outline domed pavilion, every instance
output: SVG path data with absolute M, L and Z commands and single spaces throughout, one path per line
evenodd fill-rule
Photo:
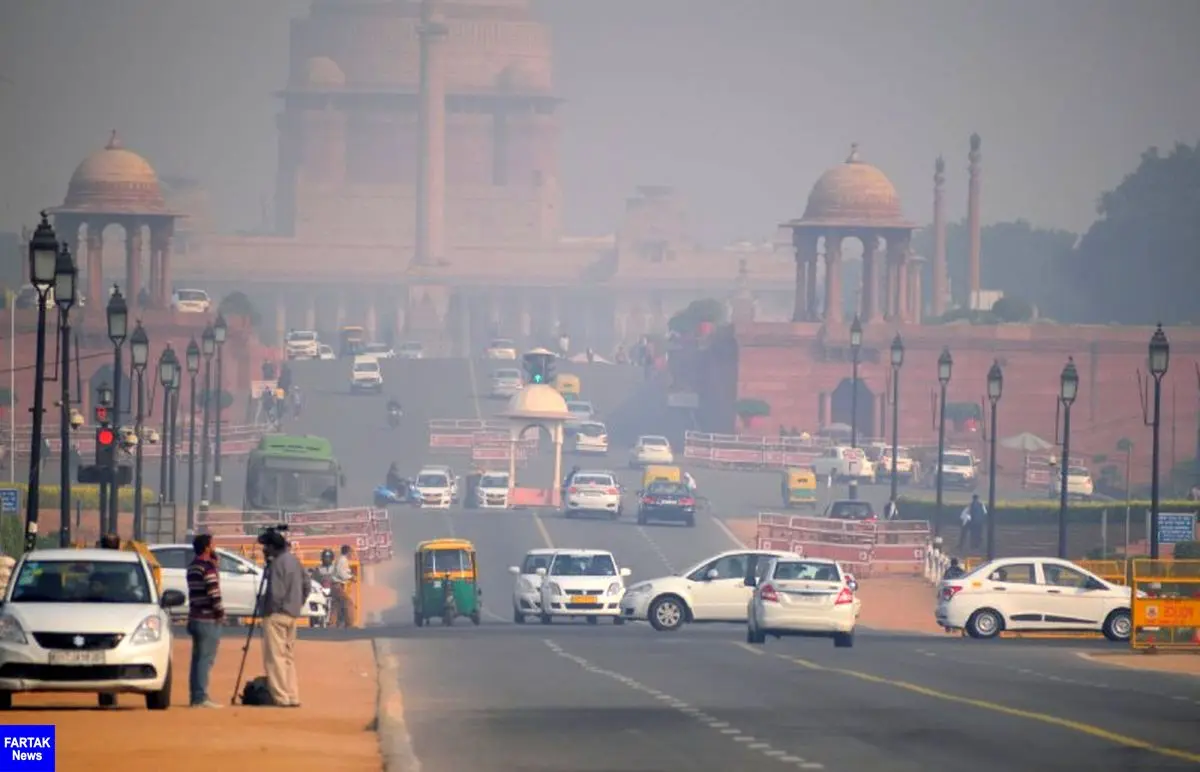
M 89 155 L 76 169 L 71 177 L 63 204 L 51 210 L 59 236 L 72 245 L 78 244 L 81 234 L 86 245 L 84 270 L 89 298 L 104 298 L 103 255 L 103 233 L 109 225 L 118 225 L 124 230 L 126 245 L 126 276 L 122 290 L 132 306 L 165 308 L 169 303 L 171 290 L 170 273 L 170 253 L 175 221 L 180 215 L 168 208 L 157 174 L 146 158 L 124 148 L 114 130 L 106 147 Z M 149 234 L 149 282 L 143 285 L 144 237 Z
M 920 304 L 919 272 L 908 272 L 911 235 L 916 225 L 904 218 L 897 190 L 884 173 L 875 167 L 862 161 L 857 145 L 853 145 L 845 162 L 825 172 L 811 190 L 803 216 L 782 225 L 792 231 L 796 260 L 796 279 L 794 321 L 823 321 L 830 325 L 846 321 L 842 305 L 842 246 L 845 239 L 858 239 L 862 245 L 862 287 L 861 316 L 864 324 L 883 318 L 896 321 L 914 320 Z M 823 241 L 825 264 L 825 308 L 818 314 L 817 289 L 817 261 Z

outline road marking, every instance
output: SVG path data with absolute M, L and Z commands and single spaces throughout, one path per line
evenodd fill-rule
M 741 642 L 733 644 L 753 654 L 760 656 L 764 655 L 764 651 L 758 648 L 756 648 L 748 644 Z
M 643 525 L 637 525 L 636 530 L 650 546 L 667 569 L 672 574 L 678 573 L 675 568 L 661 547 L 650 535 Z
M 1107 730 L 1100 727 L 1060 716 L 1017 708 L 997 702 L 966 697 L 904 681 L 886 678 L 861 671 L 839 668 L 831 668 L 803 659 L 777 655 L 783 659 L 808 669 L 841 675 L 876 684 L 889 686 L 943 701 L 977 708 L 995 713 L 1028 720 L 1073 731 L 1125 747 L 1149 752 L 1161 756 L 1200 764 L 1200 753 L 1159 745 L 1142 739 Z
M 769 743 L 759 741 L 755 738 L 744 734 L 728 722 L 720 720 L 691 706 L 681 700 L 639 682 L 625 675 L 599 667 L 584 658 L 565 651 L 558 643 L 551 639 L 542 640 L 551 652 L 580 666 L 584 671 L 609 678 L 633 690 L 666 703 L 673 709 L 690 718 L 694 719 L 748 749 L 790 763 L 796 763 L 807 769 L 823 769 L 824 765 L 814 762 L 809 762 L 784 750 L 773 749 Z
M 532 515 L 534 524 L 540 535 L 541 536 L 546 548 L 554 549 L 555 547 L 547 528 L 537 512 L 533 510 Z
M 390 652 L 392 643 L 377 640 L 374 645 L 377 663 L 379 731 L 381 748 L 387 768 L 403 772 L 420 772 L 421 764 L 415 753 L 406 722 L 403 698 L 399 686 L 399 659 L 394 653 L 385 653 L 385 646 Z
M 730 540 L 737 548 L 744 548 L 751 545 L 747 545 L 724 523 L 722 519 L 714 515 L 710 515 L 711 519 L 717 526 Z

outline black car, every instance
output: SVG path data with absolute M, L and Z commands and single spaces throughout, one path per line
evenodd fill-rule
M 874 522 L 879 518 L 869 502 L 861 500 L 838 500 L 830 503 L 825 512 L 825 516 L 832 519 L 869 522 Z
M 695 497 L 687 486 L 679 482 L 657 481 L 652 483 L 642 492 L 637 519 L 638 525 L 644 525 L 654 521 L 665 521 L 682 522 L 692 528 L 695 524 Z

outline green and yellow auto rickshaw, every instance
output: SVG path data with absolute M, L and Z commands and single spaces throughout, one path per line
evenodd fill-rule
M 417 627 L 423 626 L 431 619 L 440 618 L 444 626 L 451 626 L 458 617 L 467 617 L 478 626 L 481 621 L 481 591 L 477 583 L 477 564 L 475 547 L 470 541 L 456 538 L 443 538 L 423 542 L 417 545 L 414 557 L 415 588 L 413 598 L 413 620 Z
M 781 497 L 784 508 L 806 508 L 815 509 L 817 502 L 817 486 L 816 477 L 810 469 L 786 468 L 782 473 Z

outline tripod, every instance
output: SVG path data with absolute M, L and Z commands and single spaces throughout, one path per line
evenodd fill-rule
M 264 571 L 257 590 L 255 604 L 242 651 L 242 655 L 230 703 L 236 706 L 244 675 L 244 671 L 252 639 L 260 618 L 265 592 L 268 574 L 272 558 L 264 552 Z

